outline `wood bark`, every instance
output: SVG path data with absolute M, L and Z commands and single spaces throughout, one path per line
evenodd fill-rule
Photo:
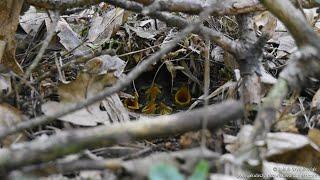
M 243 107 L 239 102 L 233 101 L 228 101 L 217 105 L 213 105 L 193 111 L 164 116 L 153 118 L 142 119 L 136 122 L 123 123 L 109 126 L 103 126 L 66 132 L 61 132 L 46 139 L 40 139 L 21 144 L 18 146 L 7 148 L 2 148 L 0 151 L 0 173 L 5 174 L 14 169 L 27 165 L 51 161 L 69 154 L 76 153 L 82 150 L 90 148 L 95 148 L 114 145 L 114 144 L 137 140 L 158 138 L 198 130 L 202 128 L 202 123 L 201 119 L 205 114 L 208 119 L 208 129 L 216 129 L 228 122 L 242 117 L 243 113 Z M 224 112 L 228 109 L 228 113 Z
M 16 47 L 15 36 L 19 21 L 20 12 L 24 1 L 22 0 L 1 0 L 0 5 L 0 40 L 4 42 L 6 45 L 0 64 L 3 64 L 14 72 L 20 75 L 23 73 L 22 69 L 18 63 L 17 62 L 15 56 Z

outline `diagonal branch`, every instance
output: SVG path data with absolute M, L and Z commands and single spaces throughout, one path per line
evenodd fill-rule
M 201 25 L 201 19 L 191 24 L 181 18 L 177 16 L 173 16 L 167 13 L 158 13 L 156 12 L 149 15 L 153 17 L 157 17 L 162 20 L 167 21 L 173 24 L 175 23 L 179 26 L 184 29 L 176 38 L 171 41 L 169 45 L 159 51 L 148 58 L 137 66 L 127 75 L 125 79 L 119 79 L 116 84 L 111 87 L 106 88 L 104 91 L 95 96 L 68 108 L 65 109 L 51 116 L 43 116 L 39 117 L 29 120 L 8 128 L 1 129 L 0 134 L 0 139 L 1 139 L 11 134 L 30 128 L 34 127 L 39 125 L 48 123 L 58 118 L 90 105 L 100 100 L 117 92 L 123 88 L 128 85 L 142 73 L 151 65 L 153 64 L 163 56 L 172 50 L 176 45 L 180 41 L 191 32 L 198 32 L 205 33 L 215 42 L 230 52 L 235 54 L 235 50 L 239 49 L 240 45 L 224 36 L 223 34 L 205 27 Z M 138 3 L 132 2 L 128 4 L 127 1 L 121 0 L 117 1 L 122 3 L 122 7 L 130 8 L 130 10 L 137 10 L 141 11 L 142 7 Z M 204 15 L 211 11 L 215 8 L 207 8 L 209 9 L 204 11 Z
M 281 106 L 282 101 L 287 94 L 290 88 L 295 89 L 300 89 L 301 87 L 306 85 L 310 78 L 320 78 L 320 62 L 319 58 L 320 54 L 320 38 L 306 21 L 302 13 L 291 4 L 289 0 L 260 0 L 275 16 L 281 20 L 290 32 L 298 45 L 300 51 L 292 56 L 290 61 L 291 63 L 281 72 L 279 80 L 268 95 L 259 112 L 255 121 L 255 131 L 253 134 L 251 142 L 257 139 L 263 138 L 270 129 L 272 124 L 276 118 L 277 111 Z
M 138 65 L 124 78 L 119 80 L 112 86 L 107 88 L 98 94 L 86 100 L 87 101 L 80 102 L 74 105 L 64 109 L 51 116 L 43 116 L 39 117 L 29 120 L 27 120 L 14 126 L 7 128 L 2 128 L 0 132 L 0 139 L 1 139 L 11 134 L 30 128 L 43 124 L 49 123 L 50 122 L 69 113 L 71 113 L 90 105 L 94 104 L 96 102 L 101 100 L 106 97 L 118 92 L 123 88 L 128 85 L 141 74 L 146 71 L 148 67 L 158 61 L 162 57 L 166 54 L 170 52 L 176 45 L 179 42 L 195 28 L 194 26 L 187 28 L 183 31 L 164 48 L 159 51 L 155 53 L 151 56 Z

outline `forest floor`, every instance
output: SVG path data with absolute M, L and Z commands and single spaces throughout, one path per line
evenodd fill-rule
M 104 89 L 113 86 L 118 79 L 125 78 L 129 72 L 157 51 L 166 46 L 178 33 L 178 29 L 170 27 L 158 20 L 102 3 L 96 6 L 72 9 L 60 17 L 57 22 L 45 12 L 32 7 L 21 16 L 16 37 L 17 41 L 16 60 L 24 70 L 32 64 L 48 34 L 54 29 L 54 35 L 48 46 L 38 67 L 34 70 L 31 81 L 23 83 L 18 75 L 7 73 L 0 73 L 0 87 L 2 91 L 0 110 L 1 126 L 11 126 L 12 122 L 6 122 L 13 117 L 17 120 L 15 123 L 44 115 L 50 115 L 92 97 Z M 29 129 L 20 134 L 10 136 L 2 141 L 3 147 L 19 146 L 19 142 L 30 141 L 43 138 L 66 131 L 75 130 L 139 120 L 145 118 L 154 118 L 191 110 L 232 99 L 239 99 L 241 81 L 238 64 L 232 56 L 214 43 L 204 39 L 196 34 L 191 34 L 175 46 L 174 50 L 162 57 L 160 61 L 153 64 L 135 80 L 119 92 L 79 111 L 74 112 L 48 124 Z M 226 167 L 233 167 L 234 161 L 226 156 L 234 153 L 246 139 L 246 132 L 251 130 L 257 111 L 254 107 L 245 118 L 232 121 L 215 131 L 203 130 L 177 134 L 173 136 L 126 142 L 109 147 L 90 148 L 77 154 L 69 155 L 59 159 L 54 166 L 28 166 L 14 172 L 12 176 L 18 179 L 22 176 L 33 178 L 41 176 L 45 179 L 143 179 L 147 177 L 154 179 L 169 177 L 166 179 L 204 179 L 210 175 L 211 179 L 232 178 Z M 320 121 L 319 109 L 320 95 L 319 82 L 314 82 L 311 87 L 303 89 L 300 93 L 292 92 L 281 108 L 279 118 L 273 126 L 268 140 L 270 151 L 278 152 L 267 156 L 264 168 L 276 167 L 287 168 L 284 164 L 313 167 L 310 176 L 320 172 L 319 160 L 319 152 L 312 144 L 319 142 L 320 130 Z M 297 50 L 293 39 L 279 21 L 274 34 L 263 49 L 261 75 L 263 98 L 277 80 L 280 71 L 286 66 L 290 54 Z M 236 19 L 233 15 L 205 19 L 204 25 L 223 33 L 234 41 L 239 38 L 240 34 Z M 77 170 L 77 164 L 70 164 L 82 160 L 92 160 L 106 163 L 104 169 L 95 164 L 91 170 Z M 266 21 L 266 12 L 256 14 L 254 21 L 257 35 Z M 210 77 L 204 76 L 205 62 L 209 58 Z M 210 82 L 209 95 L 205 96 L 205 80 Z M 305 13 L 312 18 L 319 17 L 314 11 L 309 10 Z M 194 16 L 180 15 L 191 21 Z M 112 160 L 122 161 L 113 165 Z M 293 152 L 297 158 L 292 159 Z M 284 145 L 288 149 L 280 149 Z M 62 169 L 69 166 L 70 170 Z M 293 141 L 300 138 L 299 142 Z

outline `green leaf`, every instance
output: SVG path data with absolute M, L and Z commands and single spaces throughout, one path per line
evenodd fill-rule
M 319 4 L 320 4 L 320 0 L 314 0 Z
M 173 166 L 168 164 L 159 164 L 152 167 L 149 173 L 149 180 L 182 180 L 184 179 L 183 175 L 180 174 L 176 167 Z
M 207 177 L 209 173 L 209 163 L 207 161 L 203 160 L 201 160 L 197 165 L 193 173 L 189 179 L 190 180 L 206 180 Z

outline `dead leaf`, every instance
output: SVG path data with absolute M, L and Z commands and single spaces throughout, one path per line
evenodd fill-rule
M 224 57 L 223 59 L 224 50 L 219 46 L 218 46 L 214 48 L 213 48 L 211 52 L 211 56 L 213 60 L 217 62 L 221 62 L 221 64 L 224 60 L 223 61 Z
M 58 111 L 67 107 L 69 107 L 81 101 L 85 101 L 86 99 L 94 96 L 100 92 L 105 88 L 115 83 L 115 82 L 122 72 L 125 64 L 122 60 L 117 57 L 112 57 L 108 55 L 105 55 L 89 60 L 85 66 L 85 72 L 81 72 L 75 80 L 67 84 L 58 84 L 58 93 L 60 97 L 60 102 L 48 102 L 42 105 L 42 110 L 45 114 L 50 115 L 54 114 Z M 84 126 L 94 126 L 98 123 L 108 124 L 114 122 L 121 122 L 128 121 L 129 117 L 118 95 L 115 94 L 107 98 L 90 106 L 69 114 L 60 118 L 61 120 Z
M 227 149 L 230 153 L 234 153 L 237 152 L 242 145 L 248 143 L 248 139 L 249 139 L 251 134 L 253 130 L 253 127 L 250 125 L 246 125 L 242 127 L 240 131 L 236 137 L 234 136 L 229 135 L 225 134 L 223 136 L 223 140 L 226 145 L 226 151 Z
M 142 38 L 151 40 L 155 40 L 155 38 L 154 38 L 157 34 L 157 32 L 155 31 L 151 32 L 153 31 L 149 31 L 145 30 L 141 27 L 134 27 L 127 25 L 126 25 L 130 30 L 136 33 L 136 35 Z
M 320 147 L 320 130 L 318 129 L 310 129 L 308 133 L 308 136 L 310 139 L 312 141 Z
M 277 120 L 273 126 L 273 130 L 277 132 L 279 131 L 282 132 L 286 132 L 297 133 L 299 132 L 297 128 L 296 127 L 296 122 L 297 116 L 292 114 L 287 114 L 282 116 L 281 116 L 279 120 Z
M 16 124 L 22 122 L 23 116 L 21 112 L 19 110 L 12 106 L 11 105 L 2 103 L 1 105 L 0 103 L 0 129 L 14 126 Z M 23 133 L 19 133 L 17 134 L 11 135 L 5 138 L 1 143 L 3 145 L 7 147 L 13 143 L 21 141 L 26 139 L 25 135 Z
M 183 68 L 179 69 L 180 70 L 181 70 L 183 74 L 184 74 L 194 82 L 198 84 L 200 86 L 202 86 L 201 82 L 199 81 L 197 77 L 193 75 L 190 69 L 185 61 L 180 61 L 180 63 Z
M 275 177 L 279 178 L 283 177 L 283 178 L 298 179 L 320 179 L 320 177 L 316 172 L 316 168 L 314 167 L 310 167 L 310 168 L 299 166 L 286 164 L 263 161 L 262 172 L 263 170 L 263 175 L 266 177 Z
M 9 74 L 0 73 L 0 94 L 2 94 L 2 91 L 5 90 L 9 92 L 11 92 L 12 87 L 11 84 L 11 75 Z
M 92 74 L 97 74 L 101 75 L 102 74 L 113 73 L 114 76 L 118 78 L 120 77 L 125 67 L 126 63 L 118 57 L 117 56 L 103 55 L 102 56 L 96 57 L 90 60 L 85 64 L 84 71 L 89 73 Z
M 108 41 L 111 37 L 119 28 L 123 23 L 124 19 L 124 12 L 126 11 L 120 8 L 115 8 L 100 16 L 98 16 L 94 18 L 88 33 L 88 41 L 94 44 L 102 44 Z
M 235 96 L 237 87 L 237 83 L 235 82 L 229 81 L 227 82 L 218 88 L 213 92 L 211 93 L 206 97 L 203 95 L 198 98 L 200 100 L 195 101 L 189 108 L 189 110 L 193 109 L 195 107 L 201 102 L 206 99 L 208 99 L 208 100 L 217 96 L 221 94 L 224 98 L 223 94 L 226 94 L 227 96 L 227 98 L 231 98 Z
M 271 162 L 301 166 L 309 168 L 316 168 L 316 173 L 320 173 L 320 167 L 319 163 L 320 159 L 320 148 L 307 137 L 302 135 L 282 132 L 278 133 L 269 133 L 267 136 L 267 148 L 266 159 Z
M 191 149 L 174 152 L 166 153 L 168 152 L 154 153 L 149 156 L 142 158 L 123 162 L 119 165 L 127 172 L 143 177 L 147 176 L 150 171 L 150 169 L 155 163 L 159 164 L 161 163 L 165 164 L 172 165 L 181 169 L 185 172 L 189 172 L 192 171 L 200 159 L 204 159 L 210 161 L 216 161 L 220 155 L 219 154 L 206 149 L 194 148 L 195 149 Z M 183 163 L 180 162 L 183 161 Z
M 277 20 L 270 12 L 266 11 L 259 14 L 254 17 L 254 27 L 256 32 L 261 31 L 265 32 L 271 35 L 273 34 L 277 26 Z
M 20 16 L 20 25 L 26 33 L 32 36 L 35 36 L 45 19 L 49 17 L 47 15 L 46 13 L 38 12 L 37 11 L 35 7 L 31 6 L 30 6 L 29 10 L 24 13 L 24 15 Z
M 182 148 L 184 149 L 196 147 L 200 146 L 200 144 L 202 137 L 202 131 L 198 131 L 196 132 L 191 132 L 185 133 L 182 135 L 181 136 L 179 142 Z M 205 130 L 205 133 L 206 145 L 210 145 L 212 138 L 212 137 L 211 133 L 207 130 Z
M 272 43 L 274 43 L 279 45 L 279 47 L 277 49 L 277 54 L 276 58 L 281 58 L 296 51 L 297 49 L 297 47 L 294 40 L 285 27 L 279 20 L 277 23 L 277 26 L 274 33 L 273 34 L 272 38 L 267 42 Z
M 261 73 L 260 79 L 261 77 L 261 82 L 265 84 L 270 84 L 272 85 L 276 83 L 277 81 L 277 79 L 267 72 L 261 64 L 260 71 L 261 69 L 260 73 Z
M 319 88 L 313 97 L 311 104 L 311 108 L 318 109 L 320 109 L 320 88 Z
M 57 25 L 56 30 L 56 32 L 58 32 L 57 36 L 59 37 L 60 42 L 64 47 L 67 51 L 69 51 L 73 50 L 73 52 L 72 53 L 77 56 L 80 56 L 85 55 L 89 48 L 85 47 L 86 46 L 81 46 L 82 42 L 78 34 L 74 32 L 68 23 L 62 18 L 61 18 Z M 48 19 L 46 19 L 47 28 L 48 27 L 50 27 L 50 25 L 48 25 L 50 20 Z
M 130 34 L 129 30 L 130 31 L 133 31 L 136 35 L 144 39 L 153 40 L 155 40 L 155 36 L 156 36 L 162 32 L 166 28 L 166 24 L 160 21 L 153 19 L 145 19 L 147 20 L 139 21 L 131 21 L 126 24 L 125 25 L 128 34 Z

